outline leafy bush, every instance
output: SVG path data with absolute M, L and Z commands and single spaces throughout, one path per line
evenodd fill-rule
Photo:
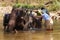
M 23 7 L 21 8 L 33 9 L 34 7 L 34 6 L 29 4 L 25 4 L 21 6 Z
M 34 6 L 29 4 L 24 4 L 16 3 L 14 6 L 18 8 L 20 7 L 30 9 L 36 9 L 40 8 L 44 6 L 43 4 L 44 4 L 42 0 L 41 4 L 40 2 L 38 6 Z M 53 11 L 60 10 L 60 2 L 56 0 L 53 0 L 53 3 L 48 6 L 48 8 L 46 7 L 49 11 Z
M 18 8 L 22 5 L 20 3 L 16 3 L 14 6 L 14 7 Z

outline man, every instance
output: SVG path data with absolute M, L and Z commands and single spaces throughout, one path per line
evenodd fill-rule
M 50 20 L 51 18 L 47 10 L 43 7 L 41 8 L 42 12 L 42 16 L 45 21 L 44 26 L 45 24 L 45 28 L 46 30 L 50 30 L 51 29 L 49 28 L 54 29 L 52 28 L 51 27 Z
M 10 19 L 10 14 L 5 14 L 3 20 L 4 31 L 8 31 L 8 23 Z

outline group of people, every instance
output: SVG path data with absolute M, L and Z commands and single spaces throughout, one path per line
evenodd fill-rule
M 42 16 L 45 21 L 45 23 L 44 23 L 47 30 L 51 29 L 52 31 L 53 29 L 52 25 L 53 27 L 53 22 L 52 18 L 49 13 L 45 8 L 41 8 L 42 12 Z
M 37 10 L 38 11 L 28 10 L 17 8 L 13 8 L 10 14 L 5 14 L 3 21 L 4 31 L 10 32 L 14 31 L 15 32 L 17 30 L 27 30 L 31 29 L 34 30 L 38 29 L 41 30 L 42 28 L 42 19 L 44 19 L 44 24 L 45 30 L 53 30 L 52 24 L 53 26 L 53 21 L 48 11 L 47 12 L 47 8 L 46 10 L 43 6 L 41 9 L 41 13 Z

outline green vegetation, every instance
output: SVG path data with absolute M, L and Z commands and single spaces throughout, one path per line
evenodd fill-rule
M 34 7 L 34 6 L 29 4 L 25 4 L 21 6 L 24 8 L 31 9 L 35 8 Z
M 36 5 L 27 4 L 15 3 L 17 4 L 13 5 L 14 7 L 19 8 L 20 7 L 30 9 L 37 9 L 42 7 L 43 5 L 42 4 L 40 5 L 34 6 Z
M 52 3 L 47 4 L 48 6 L 47 8 L 44 4 L 50 1 L 48 0 L 43 0 L 45 1 L 41 0 L 36 0 L 38 1 L 32 0 L 28 1 L 24 0 L 24 2 L 23 2 L 20 0 L 16 1 L 18 0 L 15 1 L 17 2 L 11 2 L 10 4 L 12 7 L 13 5 L 16 7 L 21 7 L 30 9 L 30 8 L 34 9 L 32 8 L 42 8 L 40 7 L 45 6 L 49 11 L 53 11 L 60 10 L 60 0 L 52 0 Z M 32 1 L 36 3 L 38 3 L 38 5 L 31 5 L 31 3 Z M 3 1 L 2 6 L 7 6 L 7 3 L 9 5 L 8 3 L 4 2 Z M 43 2 L 46 1 L 45 3 Z M 20 2 L 19 3 L 19 1 L 20 1 Z M 33 3 L 32 2 L 32 4 L 33 4 Z M 14 5 L 14 4 L 15 4 L 16 5 Z
M 14 5 L 16 8 L 23 7 L 21 8 L 33 9 L 35 7 L 33 5 L 27 4 L 23 4 L 17 3 Z
M 49 11 L 53 11 L 60 10 L 60 2 L 57 0 L 53 0 L 53 3 L 49 5 L 48 9 Z
M 19 8 L 21 5 L 20 3 L 17 3 L 12 6 Z

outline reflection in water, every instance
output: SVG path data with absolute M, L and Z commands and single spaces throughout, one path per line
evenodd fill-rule
M 28 30 L 28 32 L 21 32 L 14 34 L 4 34 L 4 39 L 9 40 L 31 40 L 32 36 L 31 38 L 31 34 Z
M 4 33 L 1 29 L 0 32 L 0 40 L 60 40 L 60 31 L 51 31 L 53 32 L 49 31 L 51 32 L 45 31 L 19 31 L 19 32 L 14 34 L 12 33 Z
M 54 32 L 49 32 L 37 31 L 33 32 L 35 31 L 19 31 L 19 32 L 14 34 L 10 33 L 3 33 L 3 35 L 0 35 L 3 37 L 2 40 L 53 40 L 53 34 L 52 33 Z
M 50 35 L 51 38 L 49 39 L 53 40 L 53 35 Z
M 45 40 L 53 40 L 53 36 L 52 32 L 46 32 L 45 36 L 44 37 Z

